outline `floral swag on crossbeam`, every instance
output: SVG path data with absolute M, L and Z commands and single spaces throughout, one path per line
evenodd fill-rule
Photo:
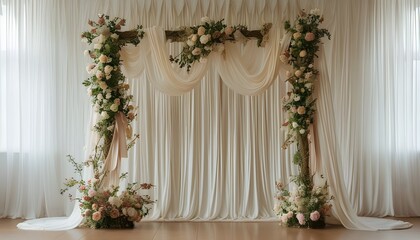
M 283 147 L 284 149 L 294 142 L 297 141 L 297 150 L 292 161 L 298 166 L 299 174 L 291 177 L 292 191 L 281 182 L 277 182 L 277 201 L 275 205 L 274 210 L 281 220 L 281 223 L 286 226 L 291 226 L 315 228 L 323 228 L 325 225 L 325 216 L 328 214 L 331 207 L 330 201 L 333 197 L 329 195 L 328 186 L 326 182 L 320 186 L 314 186 L 313 176 L 310 170 L 310 154 L 315 155 L 315 153 L 310 151 L 310 145 L 314 144 L 311 139 L 311 131 L 315 109 L 315 100 L 312 96 L 314 85 L 319 71 L 314 67 L 314 62 L 322 37 L 327 36 L 330 40 L 330 34 L 327 29 L 323 29 L 319 28 L 319 24 L 323 22 L 323 17 L 319 14 L 319 9 L 313 9 L 307 14 L 303 9 L 299 14 L 293 25 L 288 21 L 285 22 L 285 29 L 292 37 L 290 44 L 287 50 L 281 54 L 280 59 L 283 63 L 289 64 L 293 70 L 286 73 L 287 77 L 287 82 L 291 85 L 291 89 L 283 100 L 284 104 L 283 107 L 287 114 L 287 120 L 283 123 L 283 127 L 288 127 L 287 137 Z

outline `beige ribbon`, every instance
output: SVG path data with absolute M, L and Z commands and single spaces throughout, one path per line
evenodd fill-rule
M 107 176 L 103 179 L 102 186 L 112 186 L 110 185 L 118 186 L 119 184 L 120 173 L 121 163 L 120 165 L 121 158 L 127 158 L 128 156 L 126 134 L 126 129 L 128 125 L 127 119 L 122 112 L 118 112 L 115 117 L 115 123 L 112 141 L 110 147 L 107 157 L 105 160 L 103 171 L 107 172 Z
M 309 132 L 308 136 L 309 146 L 310 169 L 311 175 L 314 175 L 317 171 L 317 170 L 321 168 L 320 164 L 317 159 L 317 150 L 317 146 L 315 142 L 316 137 L 314 129 L 314 124 L 311 124 L 309 127 Z

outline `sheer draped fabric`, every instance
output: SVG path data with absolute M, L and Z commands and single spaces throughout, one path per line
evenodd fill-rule
M 139 108 L 139 118 L 134 127 L 142 138 L 122 163 L 122 171 L 129 171 L 129 181 L 150 182 L 157 184 L 152 196 L 158 201 L 148 219 L 183 220 L 226 220 L 273 219 L 274 184 L 276 180 L 288 181 L 289 175 L 297 173 L 291 159 L 295 148 L 280 150 L 285 136 L 280 128 L 284 119 L 281 100 L 287 89 L 280 68 L 284 68 L 276 57 L 285 45 L 280 44 L 282 22 L 287 19 L 294 19 L 299 9 L 320 8 L 326 18 L 325 26 L 333 36 L 331 41 L 325 40 L 325 57 L 319 60 L 321 75 L 318 88 L 317 136 L 323 169 L 335 198 L 334 214 L 347 228 L 369 230 L 408 227 L 407 223 L 357 217 L 357 215 L 372 216 L 420 216 L 420 209 L 415 199 L 419 199 L 420 191 L 413 183 L 420 181 L 417 173 L 420 147 L 418 121 L 420 114 L 418 93 L 419 65 L 419 0 L 353 1 L 279 1 L 273 0 L 247 1 L 240 5 L 237 1 L 107 1 L 19 1 L 3 0 L 0 31 L 8 33 L 0 37 L 1 138 L 0 160 L 4 167 L 0 169 L 0 216 L 28 218 L 69 215 L 75 206 L 59 194 L 60 182 L 72 174 L 71 166 L 65 163 L 65 156 L 70 153 L 82 162 L 90 147 L 83 148 L 84 133 L 88 132 L 89 101 L 80 82 L 88 76 L 83 71 L 88 60 L 81 55 L 85 47 L 77 38 L 86 28 L 86 22 L 102 12 L 127 19 L 128 29 L 142 23 L 147 31 L 146 37 L 138 47 L 126 47 L 123 51 L 125 72 Z M 175 43 L 165 43 L 162 29 L 173 29 L 178 26 L 198 24 L 202 15 L 217 19 L 225 18 L 228 24 L 244 24 L 254 29 L 266 22 L 274 22 L 274 28 L 269 40 L 279 44 L 257 49 L 252 41 L 243 46 L 227 44 L 225 56 L 213 52 L 206 63 L 195 64 L 190 74 L 168 63 L 168 55 L 179 50 Z M 76 211 L 69 219 L 53 219 L 29 222 L 22 228 L 51 229 L 74 228 L 81 219 Z

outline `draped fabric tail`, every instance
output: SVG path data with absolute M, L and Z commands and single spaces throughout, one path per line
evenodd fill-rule
M 339 220 L 346 228 L 354 230 L 367 230 L 369 231 L 410 228 L 413 224 L 406 222 L 379 218 L 361 217 L 357 216 L 355 210 L 349 200 L 348 194 L 344 183 L 340 157 L 337 151 L 336 145 L 335 124 L 332 99 L 327 67 L 323 48 L 321 47 L 319 62 L 320 74 L 319 83 L 316 89 L 317 95 L 317 135 L 316 142 L 320 143 L 320 156 L 323 162 L 323 166 L 330 188 L 330 193 L 334 196 L 333 211 L 333 216 Z

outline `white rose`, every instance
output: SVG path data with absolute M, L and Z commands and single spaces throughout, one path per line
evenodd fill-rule
M 311 68 L 313 67 L 313 64 L 309 64 L 308 67 Z
M 109 196 L 108 202 L 112 205 L 116 206 L 118 208 L 120 207 L 123 201 L 117 197 L 115 197 L 111 196 L 110 198 Z
M 104 110 L 101 114 L 102 119 L 108 119 L 109 117 L 108 113 L 105 111 Z
M 107 65 L 106 67 L 105 65 L 104 71 L 106 75 L 109 75 L 113 69 L 113 67 L 109 65 Z
M 302 75 L 302 71 L 300 70 L 296 70 L 295 72 L 295 76 L 298 77 L 300 77 Z
M 197 33 L 200 37 L 201 36 L 205 34 L 205 30 L 207 30 L 202 26 L 200 26 L 197 31 Z
M 310 10 L 310 14 L 314 15 L 318 15 L 319 17 L 320 13 L 320 9 L 316 8 L 314 9 L 312 9 Z
M 304 129 L 300 129 L 299 132 L 300 134 L 304 134 L 305 132 L 305 130 Z
M 100 36 L 99 34 L 99 39 L 98 43 L 104 43 L 108 37 L 102 34 Z
M 191 39 L 187 40 L 187 45 L 191 47 L 192 45 L 193 47 L 195 43 L 191 40 L 189 40 Z
M 119 35 L 115 33 L 114 32 L 111 36 L 111 38 L 116 39 L 120 38 L 119 37 Z
M 113 104 L 110 106 L 110 110 L 114 112 L 117 112 L 118 110 L 118 105 L 117 104 Z
M 306 50 L 302 50 L 301 52 L 300 50 L 299 56 L 301 57 L 305 57 L 307 54 Z
M 88 95 L 91 96 L 92 96 L 92 91 L 91 87 L 88 87 L 87 90 Z
M 202 23 L 209 23 L 211 21 L 209 17 L 205 16 L 206 17 L 202 17 L 201 20 Z
M 103 95 L 101 93 L 97 95 L 97 99 L 100 100 L 104 99 L 103 98 Z
M 195 48 L 192 52 L 193 55 L 200 55 L 201 53 L 201 49 L 199 48 Z
M 109 91 L 106 95 L 107 96 L 104 98 L 109 99 L 113 96 L 112 95 Z
M 101 49 L 102 48 L 102 44 L 98 43 L 96 44 L 94 44 L 94 49 Z
M 210 39 L 211 36 L 208 34 L 207 35 L 203 35 L 200 37 L 200 41 L 202 44 L 206 44 Z
M 297 128 L 299 126 L 298 123 L 294 122 L 293 121 L 292 126 L 293 128 Z

